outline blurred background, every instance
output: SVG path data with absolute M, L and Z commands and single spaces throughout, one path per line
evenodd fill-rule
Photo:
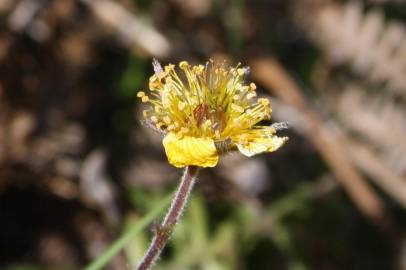
M 288 121 L 291 128 L 280 133 L 291 138 L 278 152 L 248 159 L 237 153 L 225 156 L 216 168 L 202 170 L 187 211 L 155 269 L 200 269 L 205 270 L 242 269 L 285 269 L 289 270 L 322 269 L 406 269 L 406 31 L 406 2 L 401 0 L 328 1 L 314 0 L 51 0 L 0 0 L 0 270 L 82 269 L 152 209 L 176 187 L 182 171 L 168 165 L 164 154 L 160 135 L 140 124 L 142 106 L 135 97 L 138 90 L 147 88 L 148 77 L 154 73 L 151 64 L 153 56 L 163 64 L 187 60 L 192 63 L 203 63 L 210 59 L 251 66 L 250 80 L 257 84 L 260 95 L 271 98 L 274 121 Z M 149 243 L 153 229 L 152 225 L 135 237 L 104 269 L 129 269 L 141 258 Z

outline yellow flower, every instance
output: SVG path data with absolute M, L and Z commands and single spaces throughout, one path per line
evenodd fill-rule
M 141 91 L 136 95 L 145 103 L 149 103 L 151 107 L 143 111 L 143 115 L 151 126 L 165 134 L 163 143 L 169 162 L 176 167 L 181 167 L 192 165 L 203 167 L 213 167 L 218 163 L 219 157 L 222 153 L 237 149 L 243 154 L 249 157 L 264 152 L 273 152 L 283 145 L 287 138 L 275 136 L 277 128 L 273 125 L 258 125 L 261 121 L 270 119 L 271 111 L 269 99 L 257 98 L 255 83 L 245 84 L 244 80 L 249 68 L 235 67 L 227 68 L 222 65 L 216 65 L 211 61 L 205 65 L 190 66 L 186 61 L 180 62 L 179 67 L 183 72 L 180 77 L 175 70 L 175 65 L 169 64 L 163 69 L 155 59 L 154 64 L 155 74 L 149 78 L 149 87 L 151 92 L 149 96 Z

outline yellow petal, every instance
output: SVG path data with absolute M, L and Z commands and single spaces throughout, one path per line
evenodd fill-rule
M 163 143 L 165 150 L 169 163 L 176 167 L 184 167 L 189 165 L 193 165 L 203 167 L 214 167 L 218 162 L 219 157 L 213 140 L 209 138 L 199 138 L 188 136 L 184 136 L 180 138 L 173 133 L 168 133 L 163 140 Z
M 249 157 L 265 152 L 271 152 L 275 151 L 283 145 L 288 139 L 287 137 L 283 137 L 271 136 L 269 137 L 261 137 L 255 138 L 252 140 L 244 144 L 240 144 L 236 143 L 236 145 L 239 151 L 244 155 L 248 157 Z

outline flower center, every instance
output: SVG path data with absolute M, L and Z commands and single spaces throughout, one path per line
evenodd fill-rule
M 199 128 L 202 124 L 208 120 L 211 122 L 213 131 L 216 131 L 221 132 L 224 130 L 226 123 L 225 115 L 224 110 L 220 107 L 216 107 L 214 108 L 204 103 L 203 104 L 199 104 L 193 111 L 193 115 Z

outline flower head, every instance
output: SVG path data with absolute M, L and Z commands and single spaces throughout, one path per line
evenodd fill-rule
M 177 167 L 192 165 L 204 167 L 213 167 L 218 163 L 219 157 L 222 153 L 237 149 L 243 154 L 249 157 L 264 152 L 273 152 L 283 145 L 287 138 L 274 135 L 278 128 L 274 125 L 260 125 L 261 120 L 270 120 L 271 110 L 269 99 L 257 98 L 255 83 L 245 84 L 244 79 L 249 69 L 238 66 L 229 68 L 209 62 L 205 65 L 199 65 L 191 66 L 185 61 L 179 63 L 179 68 L 184 72 L 180 77 L 175 70 L 175 66 L 170 64 L 162 68 L 158 62 L 154 60 L 154 66 L 155 74 L 149 78 L 149 86 L 151 93 L 148 95 L 141 91 L 137 95 L 143 102 L 151 104 L 149 109 L 143 111 L 143 115 L 151 126 L 165 134 L 163 141 L 166 154 L 170 163 Z

